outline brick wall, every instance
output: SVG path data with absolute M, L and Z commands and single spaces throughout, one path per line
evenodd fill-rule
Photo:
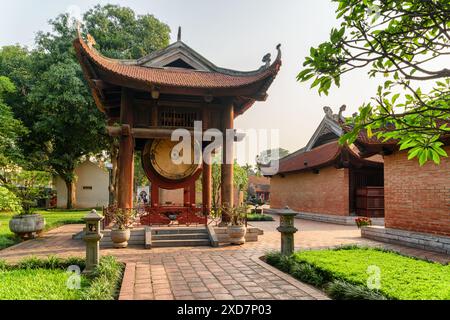
M 271 179 L 271 208 L 283 208 L 287 206 L 294 210 L 303 212 L 314 213 L 338 215 L 344 216 L 349 215 L 349 184 L 348 169 L 337 169 L 333 167 L 328 167 L 320 170 L 320 174 L 315 174 L 311 172 L 303 172 L 292 174 L 288 174 L 283 178 L 277 176 Z
M 416 158 L 408 162 L 406 152 L 400 152 L 385 157 L 385 227 L 414 231 L 431 233 L 450 236 L 450 158 L 443 159 L 440 165 L 436 165 L 432 162 L 420 167 Z M 450 155 L 450 147 L 446 147 L 446 152 Z

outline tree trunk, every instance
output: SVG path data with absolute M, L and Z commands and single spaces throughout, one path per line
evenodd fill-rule
M 66 208 L 70 210 L 71 209 L 73 209 L 76 203 L 75 192 L 75 185 L 73 181 L 65 181 L 66 186 L 67 190 L 67 201 Z

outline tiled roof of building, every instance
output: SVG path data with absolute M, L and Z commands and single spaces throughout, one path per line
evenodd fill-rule
M 292 157 L 280 160 L 279 173 L 285 173 L 298 171 L 320 167 L 332 163 L 340 155 L 341 147 L 337 141 L 333 141 L 313 149 L 311 151 L 300 153 Z
M 254 72 L 236 72 L 233 74 L 229 72 L 225 73 L 176 68 L 159 68 L 142 66 L 131 63 L 133 62 L 107 58 L 98 52 L 84 41 L 81 36 L 75 40 L 74 45 L 76 49 L 89 59 L 89 61 L 102 70 L 123 78 L 136 80 L 144 82 L 149 85 L 174 87 L 219 89 L 224 88 L 235 88 L 247 86 L 261 82 L 276 76 L 281 66 L 281 54 L 279 54 L 276 60 L 271 65 Z

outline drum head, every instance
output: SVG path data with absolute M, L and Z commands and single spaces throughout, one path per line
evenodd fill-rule
M 143 159 L 144 168 L 147 169 L 150 165 L 152 170 L 160 176 L 168 180 L 177 181 L 185 179 L 195 174 L 200 167 L 200 163 L 194 163 L 195 155 L 195 151 L 194 144 L 191 145 L 190 154 L 186 154 L 186 159 L 183 160 L 184 156 L 184 150 L 179 145 L 181 144 L 177 141 L 173 141 L 166 139 L 162 140 L 157 140 L 149 141 L 144 148 Z M 200 146 L 197 150 L 201 150 Z

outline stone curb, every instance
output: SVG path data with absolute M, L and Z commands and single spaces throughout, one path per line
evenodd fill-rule
M 119 299 L 117 300 L 133 300 L 134 296 L 135 277 L 136 267 L 136 263 L 126 263 L 125 269 L 124 273 L 120 290 Z
M 259 256 L 251 256 L 250 259 L 267 270 L 281 278 L 290 284 L 310 295 L 317 300 L 332 300 L 325 295 L 322 291 L 310 285 L 303 283 L 289 275 L 268 264 L 261 260 Z

